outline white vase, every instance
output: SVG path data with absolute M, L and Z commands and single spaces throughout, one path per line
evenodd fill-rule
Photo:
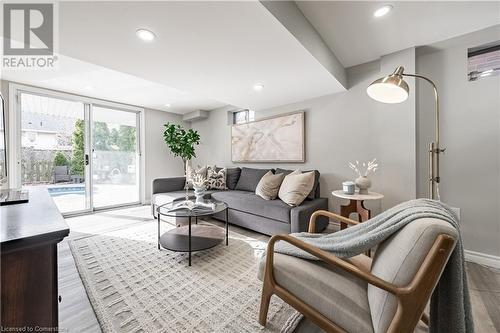
M 196 202 L 202 202 L 204 198 L 205 191 L 205 187 L 193 187 L 195 196 L 196 198 Z
M 368 190 L 371 186 L 371 181 L 368 177 L 364 176 L 361 176 L 355 179 L 355 183 L 359 190 L 359 194 L 368 194 Z

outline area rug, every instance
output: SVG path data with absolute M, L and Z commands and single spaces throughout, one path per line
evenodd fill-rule
M 258 317 L 262 283 L 257 278 L 258 258 L 266 248 L 265 242 L 230 231 L 229 246 L 219 245 L 212 249 L 194 253 L 191 268 L 187 264 L 187 254 L 156 249 L 156 223 L 153 222 L 108 233 L 84 237 L 70 241 L 71 249 L 80 275 L 103 332 L 279 332 L 290 324 L 288 320 L 297 312 L 273 295 L 268 316 L 268 324 L 265 329 L 258 324 Z

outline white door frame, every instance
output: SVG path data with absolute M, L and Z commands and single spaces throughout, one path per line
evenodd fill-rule
M 140 171 L 139 172 L 139 197 L 140 203 L 145 203 L 145 176 L 144 139 L 144 108 L 79 95 L 15 83 L 9 83 L 8 127 L 9 125 L 8 141 L 9 146 L 8 153 L 8 173 L 9 183 L 11 188 L 20 188 L 22 183 L 20 170 L 21 166 L 20 155 L 21 157 L 21 126 L 20 93 L 26 93 L 48 97 L 72 101 L 81 102 L 85 104 L 86 147 L 86 153 L 89 154 L 89 165 L 86 176 L 88 181 L 86 190 L 90 190 L 92 185 L 92 155 L 90 151 L 92 144 L 91 122 L 93 105 L 107 107 L 137 113 L 138 126 L 137 129 L 139 132 L 137 136 L 138 154 Z M 89 207 L 93 207 L 92 200 Z M 126 206 L 131 204 L 120 205 Z

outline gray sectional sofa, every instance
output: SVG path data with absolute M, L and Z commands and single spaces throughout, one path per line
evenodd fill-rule
M 228 203 L 228 217 L 229 223 L 253 230 L 267 235 L 284 234 L 307 231 L 311 214 L 317 210 L 328 210 L 328 198 L 320 198 L 319 172 L 315 170 L 315 183 L 313 189 L 306 200 L 300 206 L 292 207 L 280 200 L 265 200 L 255 194 L 255 189 L 261 177 L 270 170 L 276 173 L 289 173 L 293 170 L 273 169 L 235 168 L 227 168 L 226 183 L 228 190 L 207 190 L 205 196 Z M 162 204 L 176 200 L 182 200 L 185 196 L 185 177 L 153 179 L 151 203 L 153 214 L 156 218 L 156 207 Z M 317 221 L 317 231 L 322 231 L 328 224 L 328 218 L 320 217 Z M 214 218 L 225 221 L 225 212 L 213 215 Z M 189 195 L 193 195 L 192 190 Z

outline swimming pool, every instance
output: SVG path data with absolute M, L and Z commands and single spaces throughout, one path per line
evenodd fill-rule
M 84 195 L 85 193 L 85 185 L 61 185 L 63 186 L 55 187 L 49 187 L 48 190 L 49 194 L 53 197 L 57 196 L 73 194 L 80 195 Z

